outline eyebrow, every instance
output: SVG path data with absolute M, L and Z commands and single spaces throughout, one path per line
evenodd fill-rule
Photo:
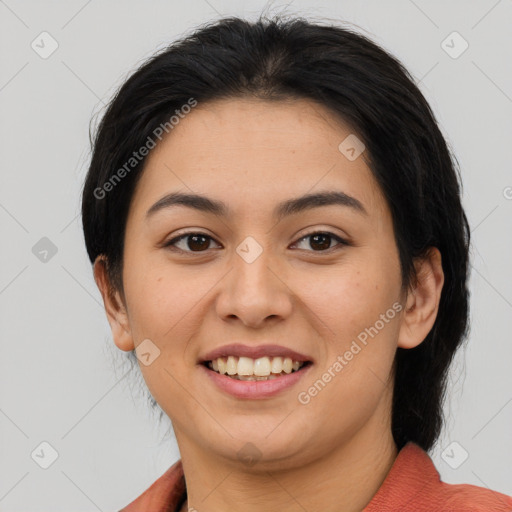
M 279 203 L 275 208 L 273 214 L 276 219 L 280 220 L 284 217 L 322 206 L 338 205 L 350 208 L 357 212 L 367 216 L 368 213 L 361 202 L 357 199 L 341 191 L 328 191 L 308 194 Z M 220 217 L 227 217 L 230 213 L 229 207 L 222 201 L 195 194 L 174 192 L 164 196 L 151 206 L 146 213 L 146 220 L 157 212 L 166 209 L 179 205 L 194 209 L 203 212 L 213 214 Z

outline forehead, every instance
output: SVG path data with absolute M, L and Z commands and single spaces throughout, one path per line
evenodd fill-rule
M 156 200 L 171 191 L 191 192 L 218 198 L 242 213 L 249 207 L 272 210 L 275 203 L 318 190 L 335 189 L 356 197 L 368 211 L 385 209 L 385 201 L 365 159 L 365 151 L 356 160 L 349 160 L 338 147 L 347 137 L 355 135 L 349 126 L 323 106 L 306 99 L 271 101 L 241 98 L 218 100 L 198 105 L 182 118 L 148 155 L 143 173 L 136 190 L 131 209 L 137 210 L 149 208 Z

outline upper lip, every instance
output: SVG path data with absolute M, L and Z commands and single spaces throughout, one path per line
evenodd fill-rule
M 217 348 L 207 353 L 200 357 L 200 362 L 211 361 L 218 358 L 231 356 L 244 357 L 255 359 L 266 356 L 272 357 L 276 356 L 289 357 L 294 361 L 305 362 L 309 361 L 312 362 L 312 358 L 283 346 L 275 345 L 266 345 L 250 346 L 242 344 L 229 344 Z

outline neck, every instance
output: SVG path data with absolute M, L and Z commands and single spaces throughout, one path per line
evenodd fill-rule
M 350 441 L 309 462 L 277 470 L 255 470 L 258 464 L 251 468 L 240 467 L 241 463 L 226 462 L 223 458 L 197 449 L 176 431 L 176 436 L 179 444 L 187 488 L 188 499 L 183 510 L 207 510 L 211 512 L 242 509 L 246 512 L 258 512 L 264 509 L 268 512 L 295 512 L 299 510 L 321 510 L 325 512 L 361 512 L 376 493 L 395 461 L 397 450 L 390 429 L 386 435 L 374 429 L 363 428 Z

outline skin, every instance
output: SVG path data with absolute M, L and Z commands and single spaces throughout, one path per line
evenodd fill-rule
M 183 463 L 188 493 L 187 507 L 208 512 L 233 511 L 361 511 L 378 490 L 397 456 L 397 449 L 391 433 L 392 365 L 397 347 L 413 348 L 422 342 L 434 324 L 444 280 L 439 250 L 433 248 L 425 258 L 415 261 L 419 283 L 408 290 L 402 289 L 398 254 L 389 208 L 362 155 L 350 162 L 337 147 L 353 131 L 322 106 L 305 99 L 274 102 L 242 98 L 198 104 L 149 155 L 129 210 L 125 239 L 123 278 L 125 298 L 109 284 L 102 256 L 95 262 L 94 271 L 117 348 L 128 352 L 149 338 L 161 352 L 149 366 L 139 365 L 149 389 L 173 424 Z M 240 400 L 225 394 L 208 380 L 198 365 L 199 356 L 219 346 L 236 342 L 252 345 L 276 343 L 310 356 L 315 362 L 308 376 L 275 397 L 262 400 Z M 317 381 L 363 330 L 373 325 L 396 301 L 404 307 L 308 404 L 301 404 L 296 396 Z M 285 218 L 276 223 L 271 214 L 275 204 L 310 192 L 340 190 L 360 200 L 368 214 L 364 215 L 348 207 L 336 205 L 318 207 Z M 165 194 L 176 191 L 200 194 L 225 202 L 233 212 L 225 218 L 179 206 L 160 211 L 146 221 L 146 211 Z M 250 265 L 235 250 L 248 235 L 256 239 L 264 252 Z M 211 236 L 199 250 L 188 238 L 177 244 L 183 253 L 162 245 L 186 230 Z M 248 441 L 261 452 L 256 463 L 250 466 L 238 459 L 237 453 Z M 327 231 L 351 242 L 342 246 L 332 237 L 323 248 L 306 234 Z

